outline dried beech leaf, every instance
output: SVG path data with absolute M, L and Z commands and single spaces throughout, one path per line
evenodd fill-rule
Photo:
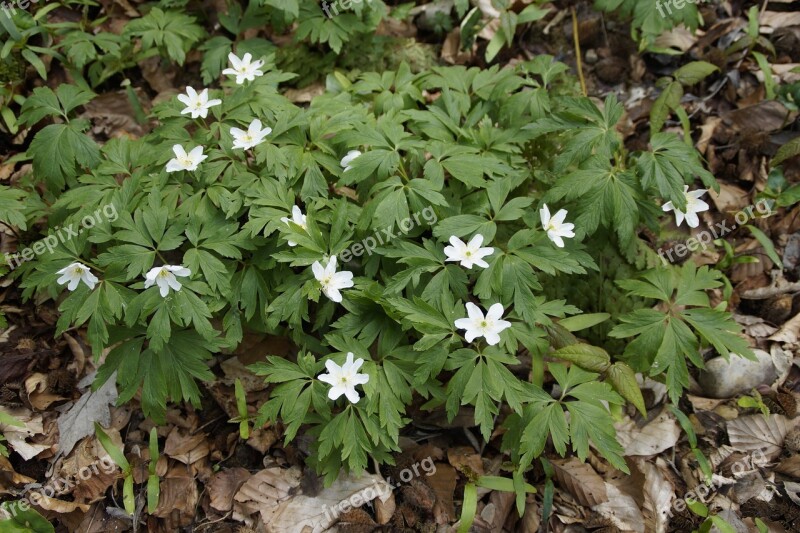
M 773 459 L 780 454 L 785 435 L 788 431 L 787 420 L 783 415 L 770 415 L 766 418 L 762 415 L 754 415 L 736 418 L 727 422 L 727 429 L 730 442 L 732 447 L 739 451 L 749 452 L 761 449 L 769 459 Z

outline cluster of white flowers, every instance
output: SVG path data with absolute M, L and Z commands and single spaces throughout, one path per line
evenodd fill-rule
M 209 100 L 208 89 L 203 89 L 199 94 L 193 87 L 186 87 L 186 94 L 178 95 L 177 99 L 186 106 L 180 113 L 185 114 L 190 114 L 192 118 L 207 118 L 210 107 L 222 104 L 221 99 L 213 99 Z M 234 127 L 229 130 L 233 139 L 233 149 L 239 149 L 248 150 L 264 142 L 266 136 L 272 132 L 272 128 L 264 127 L 259 119 L 253 119 L 246 130 Z M 253 62 L 251 54 L 247 53 L 241 59 L 232 53 L 227 57 L 233 68 L 227 68 L 221 72 L 227 75 L 236 76 L 236 84 L 242 84 L 264 74 L 260 69 L 265 63 L 261 60 Z M 193 147 L 188 153 L 183 146 L 177 144 L 172 147 L 176 157 L 170 160 L 166 166 L 166 172 L 187 171 L 195 171 L 201 162 L 209 156 L 203 154 L 203 146 Z
M 166 265 L 152 268 L 145 276 L 144 289 L 157 285 L 161 296 L 166 297 L 171 289 L 178 291 L 183 287 L 176 277 L 187 277 L 192 274 L 189 269 L 179 265 Z M 60 277 L 56 281 L 61 285 L 67 284 L 67 289 L 73 292 L 82 281 L 92 291 L 99 280 L 91 271 L 89 267 L 79 262 L 75 262 L 56 272 Z

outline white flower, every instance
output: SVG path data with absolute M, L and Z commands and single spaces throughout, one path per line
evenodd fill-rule
M 280 220 L 288 225 L 291 221 L 305 230 L 307 229 L 306 224 L 306 215 L 304 215 L 298 206 L 293 206 L 292 211 L 292 218 L 290 219 L 287 217 L 282 217 Z M 288 245 L 292 247 L 296 246 L 297 243 L 291 240 L 288 240 Z
M 181 94 L 177 96 L 178 100 L 188 107 L 181 111 L 181 114 L 191 113 L 191 118 L 197 118 L 199 117 L 206 118 L 210 107 L 222 104 L 222 100 L 218 99 L 208 100 L 208 89 L 204 89 L 199 95 L 191 86 L 186 87 L 187 94 Z
M 342 297 L 339 291 L 341 289 L 353 287 L 354 284 L 352 280 L 353 276 L 352 272 L 346 271 L 336 272 L 336 263 L 337 261 L 335 256 L 331 256 L 326 267 L 323 268 L 319 261 L 315 261 L 312 265 L 312 270 L 317 281 L 320 283 L 322 291 L 329 299 L 337 303 L 342 301 Z
M 489 308 L 485 318 L 479 307 L 468 301 L 466 308 L 468 314 L 468 318 L 459 319 L 455 321 L 456 328 L 466 330 L 465 337 L 469 343 L 479 337 L 484 337 L 489 345 L 497 345 L 500 341 L 499 333 L 512 326 L 510 322 L 501 319 L 504 311 L 503 307 L 499 302 L 493 305 Z
M 545 203 L 540 210 L 540 217 L 543 228 L 546 232 L 549 239 L 558 247 L 563 248 L 564 244 L 563 237 L 570 238 L 575 237 L 574 228 L 574 224 L 564 222 L 568 212 L 564 209 L 559 210 L 555 215 L 551 217 L 549 209 Z
M 90 268 L 79 262 L 75 262 L 56 272 L 62 276 L 57 279 L 57 283 L 61 285 L 68 283 L 67 287 L 69 291 L 74 291 L 82 280 L 88 286 L 90 290 L 93 290 L 99 279 L 91 273 Z
M 182 170 L 191 171 L 196 170 L 200 162 L 206 159 L 208 156 L 203 154 L 203 146 L 198 146 L 192 149 L 188 154 L 181 145 L 177 144 L 173 146 L 173 151 L 176 157 L 172 159 L 166 164 L 166 172 L 174 172 Z
M 687 204 L 685 213 L 675 208 L 672 201 L 667 202 L 662 206 L 662 210 L 666 212 L 671 211 L 675 212 L 676 223 L 679 227 L 685 218 L 689 227 L 694 228 L 698 227 L 699 223 L 699 218 L 697 213 L 705 211 L 709 209 L 709 205 L 705 202 L 699 199 L 702 196 L 708 191 L 704 189 L 700 189 L 692 192 L 688 192 L 688 186 L 685 184 L 683 193 Z
M 239 59 L 235 54 L 229 53 L 228 58 L 232 68 L 227 68 L 222 71 L 222 74 L 236 76 L 236 83 L 240 85 L 246 80 L 252 81 L 257 77 L 263 76 L 263 71 L 259 70 L 264 64 L 264 60 L 258 60 L 251 63 L 252 55 L 249 53 L 244 54 L 243 58 Z
M 325 365 L 328 372 L 319 376 L 318 379 L 332 386 L 327 395 L 331 400 L 335 400 L 344 394 L 349 401 L 354 404 L 360 400 L 360 396 L 354 388 L 358 385 L 363 385 L 369 381 L 369 375 L 357 373 L 364 361 L 361 357 L 353 362 L 354 354 L 348 351 L 346 362 L 341 366 L 337 365 L 333 360 L 327 360 Z
M 175 276 L 186 277 L 191 275 L 191 271 L 187 268 L 177 265 L 164 265 L 164 266 L 152 268 L 146 275 L 146 280 L 143 287 L 146 289 L 156 284 L 159 288 L 161 297 L 166 297 L 171 287 L 175 292 L 180 290 L 182 286 Z
M 444 251 L 447 257 L 446 261 L 460 261 L 461 266 L 471 269 L 474 264 L 486 269 L 489 265 L 483 259 L 483 257 L 490 255 L 494 252 L 494 248 L 490 247 L 486 247 L 482 248 L 483 238 L 482 234 L 476 234 L 466 245 L 462 240 L 455 236 L 451 236 L 449 240 L 452 246 L 445 246 Z
M 245 150 L 254 147 L 263 142 L 265 137 L 271 133 L 272 129 L 268 127 L 262 129 L 262 122 L 258 119 L 254 119 L 250 124 L 246 131 L 234 127 L 229 131 L 234 138 L 233 148 L 236 149 L 240 148 Z
M 350 165 L 355 159 L 362 155 L 362 152 L 355 150 L 351 150 L 341 159 L 340 164 L 344 169 L 344 172 L 346 172 L 352 168 Z

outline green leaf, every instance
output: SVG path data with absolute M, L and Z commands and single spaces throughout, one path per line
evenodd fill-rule
M 770 162 L 770 167 L 773 168 L 779 165 L 790 158 L 800 155 L 800 136 L 798 136 L 781 146 L 777 151 L 775 155 Z
M 628 401 L 644 416 L 646 416 L 646 410 L 643 396 L 636 380 L 634 371 L 627 365 L 621 362 L 617 362 L 610 367 L 607 372 L 607 378 L 617 392 Z
M 474 520 L 477 509 L 477 489 L 475 484 L 471 483 L 467 483 L 464 488 L 464 492 L 461 515 L 459 521 L 458 533 L 467 533 L 470 529 Z
M 690 86 L 698 83 L 714 72 L 719 70 L 718 67 L 710 63 L 703 61 L 694 61 L 684 65 L 673 72 L 673 77 L 684 86 Z
M 581 367 L 594 372 L 604 372 L 610 365 L 610 357 L 608 353 L 601 348 L 585 344 L 575 344 L 573 345 L 564 347 L 554 352 L 553 356 L 576 364 Z
M 756 227 L 749 224 L 745 226 L 762 246 L 764 247 L 765 252 L 775 266 L 782 270 L 783 264 L 775 249 L 774 245 L 771 239 Z
M 63 189 L 68 179 L 74 178 L 81 169 L 93 168 L 100 160 L 100 153 L 98 145 L 88 137 L 74 124 L 52 124 L 45 127 L 36 134 L 29 148 L 29 152 L 32 156 L 34 172 L 44 177 L 49 189 L 54 192 Z
M 14 501 L 2 503 L 2 509 L 12 516 L 5 520 L 0 520 L 0 530 L 4 533 L 55 533 L 54 526 L 46 519 L 36 511 L 30 508 L 26 500 L 18 502 Z M 0 10 L 0 18 L 6 15 Z
M 591 313 L 589 314 L 583 314 L 570 317 L 559 320 L 559 324 L 570 332 L 578 331 L 592 327 L 609 319 L 611 315 L 607 313 Z

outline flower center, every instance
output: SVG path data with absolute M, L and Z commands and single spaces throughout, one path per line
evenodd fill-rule
M 472 252 L 470 251 L 466 251 L 465 255 L 466 257 L 470 257 L 472 256 Z
M 187 167 L 192 166 L 192 162 L 191 159 L 187 158 L 180 158 L 179 161 L 182 166 Z
M 347 382 L 347 378 L 346 376 L 342 376 L 340 379 L 341 383 L 343 383 L 343 384 Z
M 159 277 L 165 278 L 166 277 L 170 274 L 169 273 L 167 270 L 161 270 L 159 273 Z
M 74 275 L 75 275 L 79 276 L 83 274 L 84 270 L 82 267 L 75 267 L 73 270 Z
M 480 324 L 482 328 L 486 328 L 488 326 L 488 322 L 486 320 L 482 320 L 480 323 Z

